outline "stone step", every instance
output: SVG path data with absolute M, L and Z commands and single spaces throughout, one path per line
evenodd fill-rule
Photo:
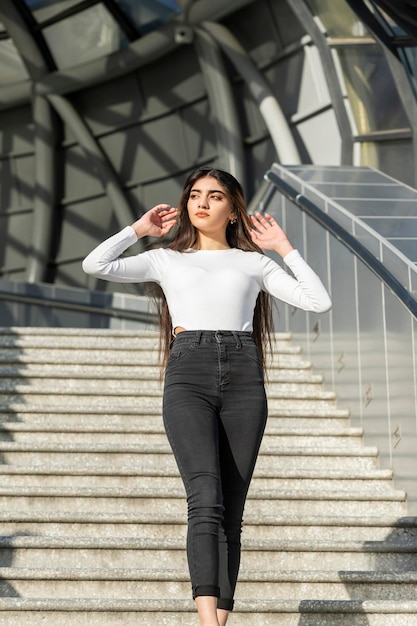
M 46 443 L 50 445 L 55 443 L 92 444 L 138 444 L 145 442 L 150 445 L 163 445 L 168 441 L 163 427 L 130 427 L 112 426 L 108 424 L 93 424 L 76 427 L 70 423 L 45 426 L 13 422 L 0 425 L 0 441 L 13 441 L 17 443 L 30 443 L 40 445 Z M 359 447 L 362 443 L 363 430 L 353 428 L 335 431 L 330 429 L 305 430 L 301 429 L 295 430 L 269 427 L 262 442 L 263 448 L 266 452 L 271 445 L 277 446 L 302 447 L 300 446 L 314 447 L 317 443 L 323 447 Z
M 8 349 L 0 350 L 0 367 L 6 367 L 17 366 L 25 369 L 27 365 L 57 365 L 62 366 L 75 365 L 79 366 L 90 365 L 103 366 L 107 365 L 114 366 L 115 361 L 121 367 L 131 366 L 135 367 L 142 366 L 158 366 L 158 353 L 154 351 L 140 351 L 129 353 L 121 352 L 117 354 L 117 360 L 114 352 L 110 351 L 73 350 L 73 351 L 54 349 L 41 350 L 35 348 L 22 351 L 15 349 Z M 282 353 L 274 355 L 272 369 L 296 369 L 309 370 L 312 363 L 297 352 Z
M 17 337 L 0 335 L 0 352 L 5 353 L 9 351 L 15 351 L 21 354 L 27 350 L 34 351 L 57 350 L 71 352 L 88 349 L 99 352 L 110 351 L 116 354 L 124 352 L 153 352 L 155 356 L 159 354 L 159 335 L 142 334 L 139 332 L 130 336 L 129 334 L 116 336 L 109 335 L 97 336 L 87 334 L 50 336 L 44 335 L 24 335 Z M 266 348 L 265 353 L 269 361 L 279 354 L 288 355 L 299 355 L 303 352 L 301 346 L 293 342 L 289 335 L 283 334 L 272 340 L 271 349 Z
M 61 626 L 93 626 L 99 623 L 102 626 L 136 626 L 140 623 L 149 626 L 160 625 L 162 618 L 164 626 L 178 626 L 180 618 L 181 626 L 195 626 L 195 604 L 189 600 L 150 600 L 62 599 L 0 598 L 0 626 L 10 626 L 20 619 L 27 623 L 27 617 L 30 613 L 30 626 L 42 626 L 51 623 Z M 249 601 L 241 600 L 237 603 L 233 616 L 234 621 L 241 626 L 336 626 L 357 626 L 366 624 L 370 626 L 417 626 L 417 602 L 409 601 L 367 600 L 332 601 L 318 600 L 268 600 Z
M 124 379 L 120 377 L 115 379 L 85 378 L 57 378 L 49 377 L 20 381 L 10 378 L 0 378 L 0 396 L 11 394 L 27 395 L 38 394 L 50 394 L 52 388 L 55 395 L 60 394 L 64 395 L 71 394 L 113 395 L 118 393 L 124 395 L 141 394 L 140 386 L 146 384 L 146 394 L 154 393 L 159 396 L 162 392 L 162 383 L 156 379 Z M 322 389 L 321 385 L 304 381 L 300 382 L 270 382 L 266 388 L 269 397 L 303 397 L 334 399 L 336 394 Z
M 151 446 L 146 444 L 126 445 L 114 445 L 98 444 L 94 445 L 48 444 L 39 445 L 10 442 L 0 442 L 0 462 L 11 465 L 49 465 L 53 467 L 64 465 L 80 466 L 92 463 L 96 466 L 106 467 L 110 465 L 115 468 L 130 466 L 140 468 L 145 467 L 148 471 L 152 469 L 175 469 L 175 462 L 168 444 Z M 263 442 L 257 462 L 257 470 L 295 469 L 307 469 L 311 470 L 322 469 L 341 470 L 376 469 L 378 460 L 376 448 L 364 447 L 348 449 L 316 446 L 312 448 L 304 447 L 289 447 L 270 446 L 267 451 Z
M 96 416 L 100 419 L 123 420 L 130 419 L 135 421 L 144 417 L 161 419 L 161 403 L 145 407 L 142 402 L 136 406 L 121 406 L 97 405 L 91 406 L 91 404 L 78 402 L 76 406 L 72 406 L 54 401 L 49 400 L 47 405 L 26 405 L 22 403 L 11 403 L 5 404 L 0 402 L 0 422 L 11 421 L 22 421 L 28 418 L 34 419 L 51 420 L 58 418 L 73 420 L 78 419 L 83 421 L 85 416 Z M 275 418 L 279 418 L 279 425 L 283 425 L 286 418 L 288 423 L 293 425 L 296 420 L 309 420 L 311 424 L 316 424 L 318 420 L 326 420 L 326 424 L 329 424 L 328 420 L 334 420 L 345 427 L 349 418 L 349 411 L 345 409 L 338 409 L 333 404 L 319 407 L 312 403 L 294 408 L 288 404 L 282 403 L 278 406 L 269 406 L 268 424 Z
M 46 334 L 42 335 L 22 335 L 17 337 L 12 335 L 0 335 L 0 351 L 5 351 L 9 349 L 17 349 L 21 350 L 32 349 L 71 350 L 84 349 L 121 351 L 128 350 L 149 350 L 158 349 L 158 335 L 144 335 L 140 334 L 113 336 L 104 335 L 100 336 L 96 336 L 88 334 L 76 335 L 50 335 Z M 284 342 L 277 343 L 286 346 L 289 342 Z
M 70 537 L 111 538 L 174 539 L 186 536 L 186 511 L 176 515 L 159 514 L 155 509 L 151 514 L 110 512 L 73 512 L 8 510 L 1 513 L 0 520 L 3 535 L 65 536 Z M 347 541 L 380 541 L 415 542 L 417 538 L 417 518 L 379 516 L 375 518 L 371 517 L 318 515 L 291 515 L 257 516 L 247 512 L 243 529 L 243 539 L 264 540 L 334 542 Z
M 96 337 L 88 335 L 74 336 L 22 336 L 18 338 L 10 336 L 0 336 L 0 353 L 6 353 L 11 350 L 19 353 L 36 350 L 41 351 L 49 350 L 54 351 L 80 351 L 91 350 L 99 353 L 104 352 L 154 352 L 156 355 L 159 351 L 159 340 L 157 336 L 148 336 L 139 334 L 115 337 L 107 336 Z M 278 354 L 301 354 L 301 347 L 293 343 L 288 339 L 278 339 L 272 343 L 272 350 L 267 350 L 266 354 L 272 357 Z
M 100 406 L 105 402 L 112 405 L 116 411 L 122 407 L 140 403 L 144 406 L 161 406 L 162 398 L 162 388 L 158 385 L 143 385 L 137 384 L 136 388 L 130 386 L 126 388 L 122 385 L 118 388 L 96 383 L 92 385 L 60 386 L 44 385 L 40 386 L 18 385 L 11 389 L 0 388 L 0 404 L 43 404 L 48 403 L 48 409 L 51 410 L 50 399 L 52 388 L 54 401 L 64 403 L 70 406 L 80 403 L 87 403 Z M 312 386 L 308 388 L 301 385 L 278 385 L 268 393 L 268 406 L 272 408 L 285 406 L 295 408 L 308 406 L 314 401 L 316 407 L 325 408 L 334 406 L 335 398 L 334 392 L 323 390 L 319 387 Z
M 99 407 L 105 403 L 115 412 L 135 402 L 145 406 L 161 406 L 163 389 L 158 382 L 145 381 L 133 382 L 125 384 L 121 381 L 119 386 L 110 382 L 101 383 L 92 380 L 90 384 L 78 384 L 72 385 L 70 381 L 60 384 L 51 381 L 42 385 L 14 385 L 7 389 L 0 386 L 0 404 L 17 404 L 36 405 L 40 403 L 48 406 L 51 411 L 50 401 L 63 403 L 68 406 L 72 406 L 89 402 L 91 406 Z M 335 396 L 333 392 L 325 391 L 318 385 L 280 384 L 271 384 L 267 391 L 268 395 L 268 406 L 272 409 L 279 407 L 309 407 L 312 403 L 319 408 L 329 408 L 334 406 Z M 54 390 L 53 397 L 50 389 Z
M 158 342 L 153 339 L 149 340 L 140 338 L 134 339 L 101 340 L 97 342 L 82 337 L 77 341 L 73 340 L 69 342 L 52 340 L 39 342 L 31 340 L 21 341 L 17 343 L 12 342 L 8 345 L 0 345 L 0 362 L 14 362 L 22 357 L 28 358 L 39 355 L 44 356 L 50 355 L 54 360 L 59 354 L 65 363 L 67 356 L 70 363 L 75 353 L 79 358 L 82 363 L 86 355 L 90 354 L 96 359 L 102 359 L 103 363 L 108 362 L 110 355 L 115 363 L 122 357 L 130 358 L 135 357 L 140 362 L 144 359 L 153 359 L 154 364 L 158 364 L 160 355 Z M 272 352 L 267 352 L 266 357 L 270 364 L 277 358 L 297 357 L 297 359 L 305 360 L 302 356 L 302 350 L 300 346 L 294 345 L 290 342 L 276 342 Z
M 182 485 L 180 477 L 168 476 L 158 476 L 152 477 L 146 474 L 136 476 L 102 475 L 98 473 L 79 476 L 69 473 L 59 475 L 46 472 L 40 474 L 27 472 L 23 475 L 14 473 L 1 474 L 1 484 L 3 488 L 20 488 L 32 487 L 38 489 L 45 487 L 57 487 L 62 488 L 71 487 L 75 484 L 82 488 L 95 489 L 99 486 L 106 489 L 159 489 L 164 488 L 179 489 Z M 300 478 L 296 479 L 276 477 L 270 478 L 260 478 L 255 476 L 252 481 L 251 488 L 254 492 L 260 489 L 266 490 L 279 489 L 299 491 L 303 489 L 308 490 L 323 490 L 334 489 L 332 482 L 326 479 L 310 478 Z M 344 491 L 356 492 L 362 495 L 366 493 L 371 498 L 373 493 L 390 493 L 393 488 L 389 481 L 367 481 L 362 479 L 354 480 L 344 480 L 338 479 L 337 488 Z
M 66 488 L 60 487 L 19 487 L 0 487 L 0 507 L 8 507 L 13 510 L 26 510 L 26 506 L 32 511 L 50 511 L 63 512 L 67 511 L 82 512 L 111 512 L 151 514 L 156 511 L 164 515 L 176 515 L 184 513 L 185 505 L 184 489 L 143 489 L 79 488 L 75 486 Z M 392 490 L 388 492 L 352 492 L 345 490 L 300 489 L 296 490 L 261 489 L 250 491 L 246 506 L 246 512 L 252 515 L 281 515 L 286 511 L 291 510 L 292 514 L 307 515 L 318 515 L 324 511 L 331 515 L 406 515 L 405 492 Z
M 44 413 L 41 407 L 35 407 L 36 411 L 0 413 L 0 430 L 4 424 L 19 423 L 30 426 L 53 428 L 59 429 L 61 424 L 70 421 L 75 430 L 89 423 L 110 423 L 121 428 L 132 429 L 142 426 L 146 428 L 158 428 L 162 423 L 162 415 L 157 411 L 152 415 L 142 414 L 138 412 L 107 414 L 77 412 L 71 413 Z M 280 428 L 290 430 L 295 428 L 314 431 L 322 427 L 323 423 L 336 433 L 350 427 L 348 414 L 343 415 L 336 412 L 336 416 L 331 417 L 328 415 L 324 417 L 318 414 L 307 417 L 299 417 L 293 412 L 292 416 L 284 417 L 277 415 L 269 415 L 266 428 Z
M 177 539 L 186 535 L 186 509 L 181 514 L 169 515 L 155 512 L 148 514 L 141 513 L 99 512 L 73 512 L 5 510 L 0 512 L 0 523 L 3 536 L 22 535 L 109 538 L 123 537 L 149 539 Z M 286 514 L 270 516 L 266 515 L 256 516 L 246 512 L 243 530 L 243 539 L 307 541 L 355 541 L 394 541 L 405 543 L 417 541 L 417 518 L 391 516 L 365 517 L 361 516 L 301 515 Z
M 125 330 L 106 328 L 72 328 L 20 326 L 11 327 L 6 327 L 0 328 L 0 346 L 18 342 L 36 342 L 42 344 L 43 341 L 49 341 L 53 342 L 58 341 L 70 343 L 82 343 L 88 341 L 95 342 L 101 344 L 103 340 L 123 342 L 132 341 L 130 342 L 152 340 L 157 342 L 159 339 L 159 330 L 154 328 L 147 330 L 143 329 Z M 273 345 L 282 342 L 286 343 L 292 340 L 292 333 L 284 332 L 276 332 L 271 335 Z
M 186 570 L 147 569 L 69 568 L 54 569 L 2 567 L 0 571 L 0 597 L 17 595 L 27 598 L 81 598 L 112 598 L 116 599 L 133 598 L 138 600 L 154 598 L 175 599 L 188 596 L 190 588 L 189 575 Z M 312 598 L 319 600 L 325 600 L 330 597 L 346 600 L 365 597 L 369 600 L 417 600 L 417 571 L 395 571 L 389 572 L 367 571 L 345 571 L 340 573 L 329 571 L 278 571 L 247 570 L 241 569 L 236 594 L 236 600 L 254 600 L 264 597 L 273 598 L 277 600 Z
M 51 562 L 59 563 L 59 568 L 135 568 L 140 564 L 142 568 L 169 569 L 187 569 L 187 560 L 185 550 L 185 538 L 173 539 L 109 538 L 96 539 L 92 538 L 14 536 L 0 538 L 0 567 L 29 568 L 50 567 Z M 276 541 L 245 540 L 242 546 L 242 568 L 250 571 L 263 570 L 267 561 L 268 568 L 274 571 L 289 570 L 306 571 L 319 570 L 341 571 L 352 570 L 396 571 L 415 571 L 417 563 L 417 542 L 402 543 L 369 541 L 365 542 L 340 542 Z
M 6 366 L 0 367 L 0 379 L 2 383 L 13 381 L 27 381 L 31 383 L 47 380 L 73 379 L 86 380 L 135 380 L 155 380 L 159 378 L 160 370 L 157 365 L 130 366 L 112 365 L 81 365 L 77 363 L 62 365 L 58 369 L 55 364 L 29 364 L 22 368 L 19 364 L 12 366 Z M 304 369 L 280 369 L 272 367 L 268 372 L 268 382 L 275 383 L 323 384 L 323 376 Z
M 165 435 L 162 415 L 132 415 L 130 420 L 126 420 L 124 416 L 116 416 L 89 414 L 62 415 L 58 414 L 44 414 L 40 412 L 22 414 L 19 418 L 12 414 L 3 417 L 8 419 L 0 420 L 0 436 L 7 440 L 14 439 L 19 436 L 48 435 L 64 435 L 67 442 L 69 435 L 100 435 L 104 437 L 113 434 L 116 438 L 121 434 L 126 435 L 125 439 L 138 435 L 149 436 Z M 345 423 L 337 423 L 335 426 L 331 420 L 321 420 L 315 419 L 310 427 L 299 426 L 298 421 L 294 421 L 289 425 L 280 418 L 270 418 L 267 422 L 264 436 L 269 444 L 275 440 L 278 445 L 282 438 L 292 438 L 296 441 L 303 438 L 322 438 L 325 443 L 327 438 L 336 438 L 340 443 L 345 439 L 355 441 L 359 439 L 362 444 L 363 429 L 349 426 Z
M 4 514 L 0 518 L 3 535 L 31 534 L 41 537 L 65 536 L 70 537 L 88 537 L 92 539 L 120 538 L 163 539 L 175 539 L 186 536 L 186 514 L 178 515 L 159 515 L 155 510 L 152 514 L 90 513 L 34 511 L 28 516 L 25 511 L 11 511 L 8 515 Z M 338 542 L 345 541 L 382 541 L 396 539 L 402 540 L 408 531 L 416 541 L 416 531 L 377 526 L 346 525 L 343 520 L 352 516 L 339 517 L 338 523 L 330 517 L 309 525 L 305 520 L 319 518 L 313 515 L 298 516 L 299 525 L 292 521 L 294 516 L 288 521 L 282 515 L 262 516 L 266 523 L 260 524 L 257 517 L 248 513 L 245 517 L 243 540 L 275 541 L 278 537 L 281 541 L 313 541 L 317 542 L 330 541 Z M 355 521 L 362 520 L 356 516 Z M 335 521 L 326 525 L 327 521 Z
M 24 466 L 0 465 L 0 482 L 3 487 L 15 486 L 40 488 L 44 486 L 57 487 L 71 487 L 76 483 L 78 487 L 94 488 L 100 485 L 104 488 L 143 488 L 147 485 L 153 488 L 160 488 L 164 487 L 177 489 L 182 486 L 181 478 L 176 470 L 149 470 L 145 467 L 107 468 L 96 466 L 59 467 L 43 466 Z M 339 472 L 330 470 L 326 472 L 273 470 L 265 471 L 256 470 L 251 485 L 251 489 L 332 489 L 336 486 L 342 490 L 374 491 L 383 492 L 392 490 L 392 472 L 387 470 Z
M 11 336 L 16 338 L 30 336 L 35 337 L 39 337 L 43 336 L 48 337 L 77 337 L 81 336 L 96 337 L 137 337 L 138 335 L 146 337 L 153 337 L 158 338 L 159 334 L 158 330 L 154 326 L 144 329 L 124 329 L 102 328 L 57 327 L 14 326 L 16 327 L 5 326 L 7 327 L 0 327 L 0 337 L 6 337 Z M 274 333 L 275 336 L 290 339 L 291 333 Z

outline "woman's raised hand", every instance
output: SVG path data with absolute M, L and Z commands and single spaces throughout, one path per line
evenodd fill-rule
M 144 215 L 131 225 L 139 238 L 146 236 L 161 237 L 167 234 L 175 226 L 179 213 L 178 209 L 167 204 L 160 204 L 155 206 L 144 214 Z
M 294 249 L 292 245 L 289 241 L 286 234 L 271 215 L 267 213 L 263 215 L 258 212 L 251 216 L 252 229 L 250 232 L 252 239 L 259 247 L 265 250 L 274 250 L 283 257 Z

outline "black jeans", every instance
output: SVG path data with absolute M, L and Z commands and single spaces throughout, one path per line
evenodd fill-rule
M 250 333 L 225 331 L 183 331 L 173 341 L 165 377 L 163 414 L 165 429 L 182 477 L 187 495 L 188 514 L 187 554 L 194 597 L 205 595 L 218 597 L 218 607 L 231 611 L 240 562 L 240 539 L 244 506 L 268 415 L 262 368 L 256 346 Z

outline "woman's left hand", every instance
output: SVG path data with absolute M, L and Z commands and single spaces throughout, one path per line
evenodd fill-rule
M 267 213 L 263 215 L 258 212 L 250 217 L 253 229 L 250 231 L 252 239 L 258 246 L 265 250 L 271 250 L 275 251 L 283 257 L 294 249 L 292 245 L 289 241 L 286 234 L 271 215 Z

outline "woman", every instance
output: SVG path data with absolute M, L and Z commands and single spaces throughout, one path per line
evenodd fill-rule
M 162 204 L 156 206 L 135 222 L 101 244 L 83 262 L 84 271 L 102 279 L 119 282 L 157 282 L 162 289 L 161 334 L 166 366 L 163 402 L 164 425 L 184 483 L 188 505 L 187 552 L 193 595 L 196 602 L 200 626 L 224 626 L 231 611 L 240 562 L 240 540 L 243 510 L 266 422 L 267 406 L 264 385 L 264 349 L 269 340 L 271 325 L 270 295 L 305 310 L 324 312 L 331 308 L 331 301 L 321 281 L 293 247 L 280 227 L 270 215 L 248 217 L 241 186 L 233 176 L 219 169 L 199 168 L 186 180 L 178 209 Z M 175 225 L 178 230 L 169 246 L 124 258 L 119 256 L 139 238 L 147 236 L 160 237 L 168 234 Z M 262 249 L 276 251 L 292 271 L 292 277 L 263 253 Z

